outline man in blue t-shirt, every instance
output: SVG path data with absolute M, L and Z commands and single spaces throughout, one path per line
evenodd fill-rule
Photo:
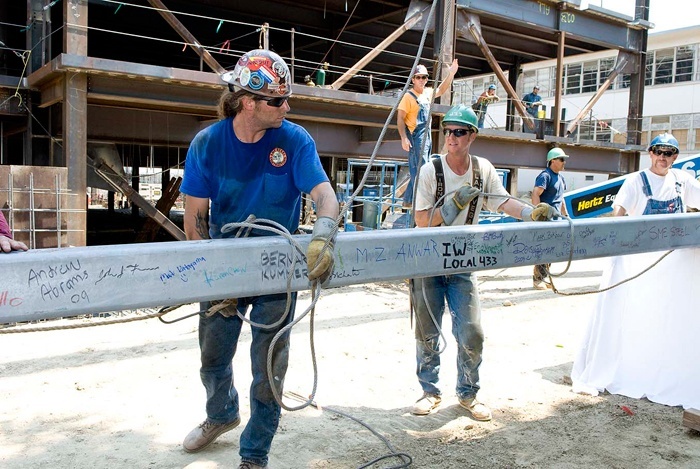
M 533 88 L 532 92 L 527 94 L 523 97 L 522 101 L 526 109 L 529 114 L 536 118 L 538 117 L 538 113 L 539 107 L 542 103 L 542 99 L 539 94 L 539 88 L 536 84 Z
M 324 282 L 333 270 L 333 240 L 339 208 L 336 196 L 323 169 L 313 140 L 305 129 L 284 119 L 290 108 L 287 101 L 291 93 L 289 69 L 281 57 L 267 50 L 254 50 L 243 55 L 232 72 L 225 73 L 221 78 L 230 85 L 219 102 L 219 121 L 195 135 L 188 152 L 181 191 L 186 195 L 184 226 L 188 240 L 213 239 L 236 236 L 236 232 L 222 233 L 222 227 L 229 223 L 243 222 L 251 215 L 279 223 L 293 234 L 298 228 L 303 193 L 308 193 L 315 203 L 318 216 L 307 252 L 308 279 Z M 240 424 L 238 392 L 233 384 L 232 358 L 235 354 L 244 316 L 249 309 L 251 322 L 266 325 L 277 324 L 273 328 L 252 326 L 251 362 L 253 375 L 250 397 L 251 404 L 250 419 L 241 435 L 239 449 L 242 469 L 266 467 L 271 444 L 279 422 L 280 408 L 273 395 L 267 370 L 268 349 L 274 336 L 293 319 L 297 293 L 292 294 L 288 309 L 286 293 L 225 300 L 220 303 L 201 303 L 206 314 L 200 314 L 199 337 L 202 364 L 200 373 L 206 392 L 206 420 L 188 434 L 183 443 L 186 452 L 196 452 L 205 448 L 219 436 Z M 290 330 L 277 340 L 271 359 L 273 376 L 280 396 L 288 362 Z M 249 235 L 260 236 L 271 234 L 265 230 L 255 229 Z M 330 249 L 322 249 L 329 242 Z
M 547 168 L 537 176 L 531 197 L 532 204 L 536 205 L 542 202 L 546 203 L 558 210 L 564 216 L 568 216 L 564 202 L 563 195 L 566 190 L 566 183 L 564 177 L 560 173 L 564 168 L 566 161 L 569 156 L 560 148 L 553 148 L 548 152 L 547 159 Z M 540 290 L 551 288 L 551 284 L 547 281 L 549 269 L 551 264 L 534 265 L 533 278 L 533 288 Z

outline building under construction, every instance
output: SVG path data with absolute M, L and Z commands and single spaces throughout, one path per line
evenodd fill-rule
M 350 159 L 367 159 L 374 153 L 382 160 L 405 162 L 392 112 L 417 60 L 426 65 L 437 83 L 454 57 L 459 60 L 458 78 L 494 73 L 508 96 L 508 118 L 503 128 L 484 130 L 472 149 L 509 173 L 508 187 L 515 187 L 518 168 L 541 168 L 547 149 L 560 144 L 571 157 L 567 170 L 623 174 L 637 169 L 643 102 L 649 0 L 638 0 L 634 18 L 593 6 L 580 10 L 580 1 L 528 0 L 323 0 L 261 0 L 254 2 L 214 0 L 26 0 L 0 3 L 0 204 L 16 238 L 34 248 L 153 240 L 161 226 L 170 238 L 181 239 L 179 228 L 164 215 L 174 203 L 189 142 L 197 132 L 216 118 L 217 101 L 225 86 L 218 75 L 232 67 L 243 52 L 263 46 L 277 52 L 289 63 L 294 85 L 288 118 L 306 128 L 316 140 L 320 157 L 333 183 L 340 182 Z M 617 50 L 616 64 L 579 116 L 562 116 L 559 98 L 542 119 L 534 119 L 525 111 L 517 92 L 522 65 L 548 59 L 557 59 L 556 97 L 561 97 L 564 57 L 605 50 Z M 578 122 L 619 74 L 630 76 L 626 143 L 599 142 L 575 137 Z M 92 223 L 87 187 L 109 191 L 99 222 Z M 146 198 L 139 187 L 146 177 L 161 183 L 161 192 Z M 437 117 L 446 111 L 451 99 L 444 95 L 432 108 Z M 117 209 L 125 197 L 132 203 L 128 215 Z M 438 120 L 433 119 L 435 150 L 439 146 Z

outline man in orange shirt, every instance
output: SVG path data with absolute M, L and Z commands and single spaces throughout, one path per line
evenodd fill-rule
M 427 160 L 431 150 L 431 144 L 429 111 L 433 96 L 433 88 L 427 87 L 428 75 L 427 68 L 423 65 L 418 65 L 412 77 L 412 88 L 405 93 L 398 107 L 397 124 L 403 150 L 408 152 L 409 170 L 410 179 L 404 195 L 404 206 L 411 206 L 413 201 L 414 182 L 420 167 Z M 446 78 L 434 92 L 435 97 L 440 97 L 448 90 L 458 69 L 458 60 L 454 59 Z

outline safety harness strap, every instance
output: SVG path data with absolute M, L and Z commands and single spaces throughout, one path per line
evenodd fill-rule
M 442 158 L 440 157 L 432 160 L 435 169 L 436 183 L 436 199 L 441 201 L 436 206 L 438 208 L 443 205 L 444 200 L 440 200 L 445 194 L 445 182 Z M 472 174 L 473 172 L 472 186 L 482 191 L 483 182 L 478 161 L 475 156 L 471 156 Z M 478 196 L 470 202 L 467 218 L 465 224 L 472 224 L 473 221 L 476 214 L 476 208 L 478 204 Z

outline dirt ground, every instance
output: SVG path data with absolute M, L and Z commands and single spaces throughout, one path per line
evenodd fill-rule
M 573 355 L 596 296 L 561 296 L 531 289 L 531 266 L 481 273 L 480 284 L 486 340 L 479 398 L 494 410 L 492 422 L 475 422 L 458 406 L 454 391 L 455 376 L 454 339 L 449 335 L 440 379 L 445 398 L 439 411 L 421 418 L 409 414 L 410 405 L 422 394 L 414 374 L 414 343 L 410 326 L 406 285 L 400 282 L 363 285 L 325 291 L 316 311 L 314 342 L 318 361 L 318 402 L 361 420 L 385 437 L 396 450 L 411 455 L 414 468 L 597 468 L 700 468 L 700 435 L 681 426 L 682 409 L 614 395 L 589 396 L 574 394 L 568 384 Z M 209 449 L 197 454 L 186 454 L 180 445 L 185 435 L 204 418 L 204 392 L 200 383 L 196 318 L 191 318 L 168 326 L 155 319 L 103 327 L 0 336 L 0 468 L 237 468 L 240 427 L 220 437 Z M 389 452 L 377 437 L 356 422 L 326 410 L 308 409 L 284 413 L 270 455 L 270 468 L 356 468 Z M 293 329 L 292 356 L 285 390 L 308 396 L 313 386 L 308 317 Z M 557 284 L 563 291 L 583 291 L 598 287 L 600 261 L 578 261 Z M 248 416 L 249 359 L 247 353 L 250 334 L 245 332 L 234 364 L 244 423 Z M 371 467 L 395 467 L 401 462 L 391 458 Z M 300 295 L 299 314 L 310 301 L 307 291 Z M 50 322 L 64 324 L 88 321 L 81 319 Z M 174 313 L 195 311 L 193 305 Z

